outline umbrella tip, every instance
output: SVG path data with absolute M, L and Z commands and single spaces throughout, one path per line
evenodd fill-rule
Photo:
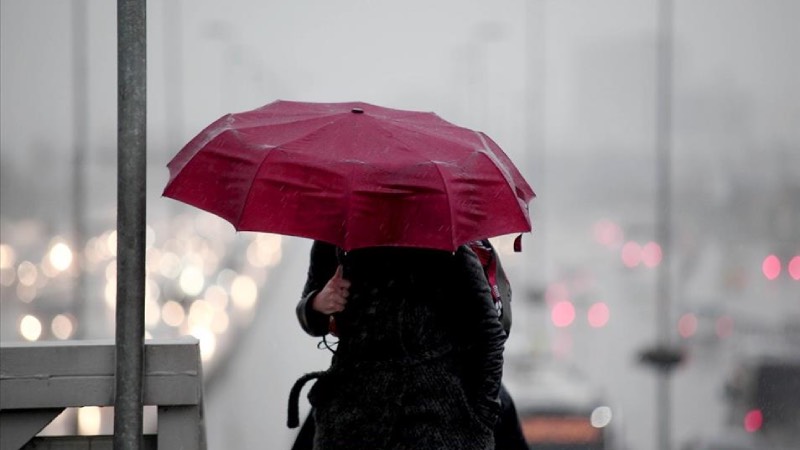
M 365 111 L 361 108 L 352 108 L 351 111 L 352 113 L 357 114 L 363 114 L 364 112 Z

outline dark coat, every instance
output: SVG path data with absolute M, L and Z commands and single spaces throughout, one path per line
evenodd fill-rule
M 318 293 L 318 290 L 312 290 L 304 293 L 296 308 L 296 312 L 299 323 L 305 332 L 312 336 L 324 336 L 329 333 L 329 317 L 312 309 L 310 300 Z M 495 255 L 496 261 L 496 281 L 502 303 L 501 316 L 501 322 L 507 337 L 510 333 L 512 322 L 512 310 L 511 306 L 512 294 L 512 289 L 511 284 L 504 270 L 501 259 Z M 339 264 L 335 259 L 335 255 L 328 255 L 320 254 L 320 258 L 331 258 L 326 264 Z M 492 252 L 497 252 L 488 239 L 483 242 L 490 248 Z
M 512 296 L 512 291 L 510 282 L 503 268 L 501 260 L 495 249 L 489 240 L 483 240 L 471 242 L 467 245 L 472 249 L 476 247 L 488 250 L 489 257 L 494 264 L 494 281 L 496 284 L 500 302 L 502 306 L 500 309 L 500 319 L 507 337 L 510 333 L 512 318 L 511 302 Z M 481 259 L 487 278 L 490 276 L 490 271 L 486 268 L 493 266 L 482 258 Z
M 328 317 L 310 309 L 308 302 L 327 282 L 340 262 L 344 265 L 344 277 L 352 282 L 347 307 L 335 316 L 339 340 L 331 367 L 310 390 L 309 399 L 314 407 L 316 424 L 315 449 L 490 449 L 494 446 L 492 432 L 497 416 L 505 334 L 497 316 L 483 270 L 475 254 L 463 245 L 454 253 L 431 250 L 400 248 L 380 248 L 356 250 L 345 255 L 329 244 L 314 242 L 308 277 L 298 315 L 305 330 L 314 335 L 325 335 L 328 329 Z

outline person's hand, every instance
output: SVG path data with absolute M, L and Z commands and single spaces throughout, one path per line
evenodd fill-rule
M 312 309 L 321 313 L 328 315 L 342 311 L 345 307 L 349 295 L 350 281 L 343 278 L 343 266 L 339 265 L 335 273 L 320 292 L 316 295 L 312 301 Z

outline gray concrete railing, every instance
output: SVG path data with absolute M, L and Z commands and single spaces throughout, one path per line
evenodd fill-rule
M 53 449 L 112 448 L 112 439 L 108 436 L 35 437 L 38 433 L 67 407 L 98 406 L 113 406 L 115 383 L 115 345 L 113 341 L 65 341 L 41 343 L 0 343 L 0 449 L 39 448 Z M 203 407 L 203 390 L 202 369 L 198 341 L 192 337 L 175 340 L 146 340 L 144 355 L 144 405 L 157 405 L 157 434 L 144 439 L 145 448 L 172 449 L 206 449 Z

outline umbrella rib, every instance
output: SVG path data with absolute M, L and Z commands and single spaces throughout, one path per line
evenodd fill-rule
M 435 167 L 444 187 L 445 193 L 447 199 L 449 218 L 451 239 L 450 240 L 452 245 L 455 241 L 455 227 L 453 223 L 454 212 L 453 211 L 453 205 L 451 201 L 451 196 L 449 187 L 441 170 L 437 162 L 433 160 L 423 153 L 416 149 L 412 146 L 407 144 L 402 137 L 393 134 L 394 138 L 406 145 L 404 147 L 431 163 Z M 386 130 L 385 124 L 382 122 L 377 122 L 378 126 Z M 412 131 L 404 127 L 402 127 L 408 131 Z
M 440 134 L 433 131 L 424 125 L 419 125 L 405 121 L 399 120 L 386 119 L 386 122 L 390 122 L 392 125 L 409 132 L 417 133 L 443 140 L 460 144 L 464 144 L 462 140 L 457 137 Z M 463 133 L 475 132 L 473 130 L 456 125 L 445 121 L 446 122 L 440 125 L 443 128 L 452 128 L 465 132 Z
M 255 182 L 255 180 L 266 162 L 278 148 L 280 146 L 273 146 L 268 149 L 265 156 L 261 160 L 257 168 L 253 174 L 252 178 L 249 184 L 247 193 L 244 198 L 235 227 L 238 231 L 240 226 L 244 213 L 247 208 Z M 249 145 L 240 140 L 237 132 L 236 136 L 244 145 L 249 146 Z
M 483 151 L 479 151 L 478 153 L 484 155 L 484 157 L 488 158 L 492 165 L 504 178 L 507 182 L 505 184 L 509 190 L 511 190 L 512 197 L 517 199 L 518 202 L 527 210 L 527 203 L 520 199 L 516 192 L 516 185 L 513 180 L 507 169 L 505 169 L 504 165 L 499 163 L 499 161 L 494 154 L 489 148 L 482 134 L 476 131 L 473 131 L 479 138 L 483 146 Z
M 329 122 L 309 133 L 303 135 L 303 136 L 284 142 L 279 145 L 273 146 L 270 147 L 268 152 L 262 159 L 253 175 L 253 179 L 249 184 L 248 191 L 244 198 L 244 201 L 235 226 L 238 230 L 238 224 L 240 223 L 245 210 L 250 199 L 255 179 L 271 155 L 286 145 L 320 132 L 322 130 L 335 124 L 337 122 L 333 121 L 334 122 Z M 239 138 L 237 129 L 229 129 L 244 146 L 252 147 L 247 143 L 243 141 Z
M 432 161 L 433 164 L 439 174 L 440 178 L 442 181 L 448 201 L 447 202 L 449 208 L 450 224 L 450 232 L 451 238 L 450 240 L 451 244 L 455 244 L 455 225 L 453 222 L 454 213 L 453 212 L 453 205 L 451 201 L 450 189 L 446 181 L 439 165 Z
M 342 113 L 330 113 L 332 114 L 316 115 L 312 116 L 308 115 L 304 116 L 296 115 L 298 116 L 292 116 L 292 120 L 288 120 L 265 124 L 262 123 L 258 124 L 252 124 L 237 126 L 231 126 L 227 129 L 237 131 L 255 129 L 260 129 L 270 127 L 284 126 L 290 124 L 295 124 L 307 122 L 311 122 L 315 120 L 319 120 L 328 119 Z M 320 128 L 325 126 L 331 122 L 327 122 L 318 127 Z

